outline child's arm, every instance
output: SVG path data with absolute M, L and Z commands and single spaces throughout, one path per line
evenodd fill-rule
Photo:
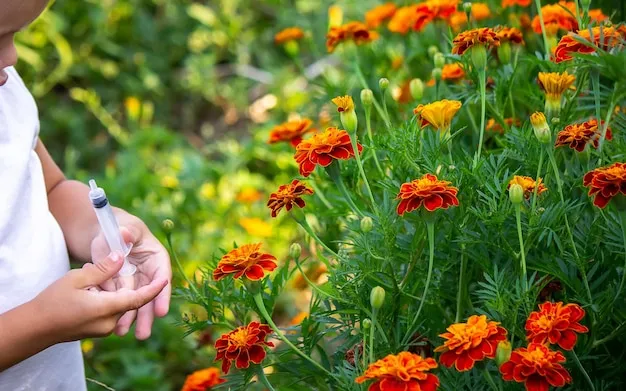
M 38 144 L 35 150 L 41 160 L 48 196 L 49 208 L 63 231 L 69 252 L 73 257 L 86 261 L 103 258 L 108 254 L 109 250 L 102 234 L 88 196 L 89 186 L 76 181 L 67 180 L 62 172 L 50 156 L 42 142 L 38 140 Z M 120 209 L 115 208 L 116 217 L 122 229 L 122 234 L 125 240 L 133 243 L 133 249 L 129 257 L 132 263 L 138 265 L 131 286 L 127 280 L 122 282 L 121 287 L 138 288 L 158 279 L 165 279 L 171 282 L 171 268 L 169 256 L 165 249 L 140 219 Z M 115 331 L 118 335 L 125 335 L 137 317 L 136 337 L 142 339 L 149 338 L 154 317 L 162 317 L 168 313 L 171 291 L 169 283 L 154 301 L 149 303 L 138 311 L 131 311 L 120 320 Z M 107 281 L 101 287 L 106 290 L 117 290 L 121 286 Z
M 0 315 L 0 372 L 41 351 L 55 344 L 90 337 L 96 337 L 108 335 L 113 331 L 121 316 L 129 311 L 139 308 L 152 301 L 168 283 L 167 279 L 155 280 L 137 290 L 121 290 L 114 292 L 101 291 L 97 287 L 117 274 L 123 264 L 121 255 L 113 254 L 96 264 L 87 264 L 81 269 L 73 270 L 41 292 L 35 299 Z

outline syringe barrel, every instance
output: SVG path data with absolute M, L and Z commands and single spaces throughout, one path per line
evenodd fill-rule
M 110 204 L 107 201 L 106 205 L 99 208 L 94 208 L 98 220 L 110 250 L 125 255 L 127 250 L 126 245 L 121 237 L 118 224 Z

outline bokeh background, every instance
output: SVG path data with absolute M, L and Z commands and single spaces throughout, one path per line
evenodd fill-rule
M 106 189 L 113 203 L 143 218 L 161 238 L 160 221 L 170 217 L 176 221 L 175 241 L 187 274 L 192 277 L 206 260 L 218 255 L 236 241 L 262 240 L 279 257 L 284 256 L 297 230 L 287 221 L 269 219 L 265 203 L 269 192 L 292 177 L 292 154 L 281 148 L 269 148 L 265 145 L 270 128 L 296 112 L 318 120 L 321 113 L 309 112 L 317 82 L 303 77 L 300 67 L 313 74 L 327 64 L 327 79 L 332 79 L 332 57 L 326 55 L 324 46 L 330 0 L 217 0 L 213 1 L 169 0 L 58 0 L 29 28 L 17 37 L 20 60 L 18 69 L 39 104 L 42 138 L 66 176 L 84 181 L 93 176 Z M 136 342 L 132 336 L 83 341 L 87 376 L 118 390 L 178 390 L 189 372 L 212 365 L 210 350 L 215 338 L 210 332 L 186 337 L 181 318 L 204 319 L 200 310 L 175 299 L 170 316 L 157 323 L 151 340 Z M 299 66 L 289 59 L 283 48 L 273 45 L 274 34 L 282 28 L 296 25 L 308 32 L 312 50 L 302 54 Z M 368 0 L 334 2 L 345 10 L 344 20 L 361 19 L 365 11 L 379 2 Z M 600 7 L 615 20 L 624 20 L 626 0 L 592 1 L 592 7 Z M 286 320 L 298 314 L 297 301 L 307 299 L 296 293 L 285 297 L 282 311 Z M 106 389 L 90 381 L 89 390 Z

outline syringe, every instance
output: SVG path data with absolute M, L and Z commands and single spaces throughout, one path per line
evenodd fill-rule
M 136 270 L 136 266 L 128 262 L 126 257 L 130 252 L 132 246 L 127 246 L 122 237 L 120 231 L 117 221 L 103 189 L 98 187 L 94 179 L 90 179 L 89 184 L 90 188 L 89 197 L 91 201 L 101 228 L 111 252 L 114 251 L 124 255 L 124 263 L 118 274 L 121 276 L 130 276 L 134 274 Z

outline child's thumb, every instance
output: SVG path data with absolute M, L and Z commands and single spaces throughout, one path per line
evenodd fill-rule
M 99 261 L 95 262 L 91 265 L 80 270 L 78 281 L 79 288 L 84 288 L 101 284 L 115 276 L 119 271 L 123 265 L 123 256 L 117 252 L 112 252 L 105 258 Z

